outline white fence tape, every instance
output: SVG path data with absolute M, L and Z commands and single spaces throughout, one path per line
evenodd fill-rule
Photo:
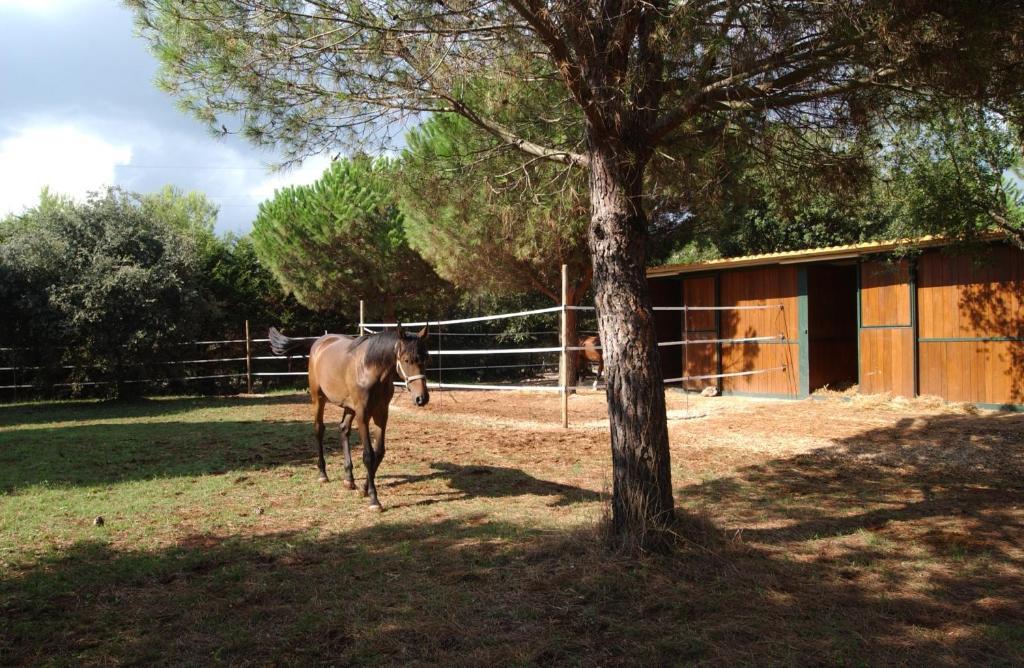
M 663 383 L 682 382 L 696 380 L 724 378 L 729 377 L 748 376 L 777 371 L 783 371 L 788 368 L 785 366 L 773 368 L 740 372 L 734 372 L 718 374 L 712 374 L 692 376 L 687 376 L 675 378 L 665 379 Z
M 320 335 L 316 336 L 294 337 L 292 336 L 286 337 L 293 340 L 315 340 L 319 338 L 324 335 Z M 265 343 L 271 340 L 268 338 L 255 338 L 250 340 L 254 343 Z M 244 342 L 244 340 L 241 341 Z
M 658 344 L 659 347 L 679 346 L 720 343 L 740 343 L 763 342 L 778 341 L 787 340 L 783 334 L 776 336 L 751 337 L 687 340 L 660 342 Z
M 446 356 L 449 355 L 483 355 L 506 354 L 548 353 L 557 352 L 562 352 L 562 346 L 555 346 L 554 347 L 522 348 L 469 349 L 456 349 L 434 350 L 429 351 L 430 355 Z
M 444 325 L 480 322 L 532 315 L 558 312 L 562 310 L 562 306 L 556 306 L 547 308 L 530 310 L 518 312 L 493 315 L 449 320 L 412 322 L 400 324 L 404 327 L 412 327 L 436 325 Z M 382 328 L 391 327 L 396 327 L 399 323 L 363 323 L 362 327 L 378 327 Z
M 692 345 L 718 343 L 733 343 L 764 342 L 786 340 L 784 335 L 776 336 L 728 338 L 689 340 L 658 342 L 658 347 L 664 347 L 684 345 Z M 568 351 L 578 351 L 594 349 L 601 350 L 601 346 L 570 346 L 565 349 Z
M 441 383 L 427 382 L 428 389 L 434 390 L 439 389 L 464 389 L 487 390 L 509 390 L 532 391 L 553 391 L 557 392 L 561 390 L 560 386 L 515 385 L 507 385 L 503 384 L 499 385 L 477 384 Z M 403 382 L 393 382 L 396 387 L 403 387 L 407 385 Z
M 202 364 L 211 363 L 245 361 L 246 357 L 238 357 L 234 358 L 206 359 L 187 360 L 162 362 L 159 364 L 166 365 Z
M 722 311 L 745 310 L 784 309 L 784 305 L 780 304 L 774 304 L 770 305 L 754 305 L 732 306 L 659 306 L 652 307 L 653 311 Z M 590 311 L 597 310 L 593 306 L 565 306 L 566 310 L 583 311 Z
M 735 311 L 775 309 L 781 310 L 785 307 L 781 304 L 773 304 L 771 305 L 755 305 L 733 306 L 714 306 L 710 307 L 690 306 L 667 306 L 651 307 L 655 311 L 677 311 L 681 312 L 700 311 Z

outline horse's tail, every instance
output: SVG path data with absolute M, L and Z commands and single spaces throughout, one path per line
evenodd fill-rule
M 302 339 L 291 338 L 284 335 L 275 327 L 269 327 L 268 336 L 272 352 L 276 355 L 283 356 L 290 356 L 298 354 L 307 354 L 311 346 L 311 341 Z

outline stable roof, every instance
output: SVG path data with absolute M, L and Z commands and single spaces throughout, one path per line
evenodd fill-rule
M 647 277 L 662 277 L 713 270 L 784 264 L 796 264 L 857 258 L 862 256 L 916 248 L 946 245 L 952 242 L 947 238 L 940 236 L 924 236 L 917 238 L 868 242 L 830 247 L 752 255 L 720 259 L 694 263 L 672 264 L 653 267 L 647 270 Z

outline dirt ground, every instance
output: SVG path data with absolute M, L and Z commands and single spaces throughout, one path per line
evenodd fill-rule
M 673 481 L 681 542 L 674 554 L 636 559 L 608 552 L 600 538 L 607 519 L 611 460 L 604 394 L 587 390 L 570 397 L 570 429 L 561 429 L 559 396 L 546 392 L 434 392 L 429 407 L 415 408 L 406 393 L 395 396 L 377 485 L 385 513 L 370 512 L 357 493 L 344 489 L 337 426 L 327 431 L 329 484 L 317 483 L 309 403 L 305 395 L 154 400 L 138 406 L 46 404 L 0 409 L 0 608 L 0 662 L 105 665 L 195 663 L 385 665 L 1023 665 L 1024 650 L 1024 415 L 978 411 L 937 401 L 852 396 L 794 401 L 695 397 L 667 391 Z M 336 426 L 341 411 L 331 407 L 326 418 Z M 364 473 L 355 447 L 357 485 Z
M 797 401 L 734 397 L 704 397 L 671 390 L 666 395 L 675 487 L 691 485 L 747 467 L 829 450 L 831 457 L 865 458 L 894 467 L 907 456 L 908 449 L 924 445 L 945 459 L 940 470 L 951 475 L 981 468 L 1022 466 L 1019 456 L 1007 458 L 1001 449 L 972 446 L 993 438 L 1006 444 L 1024 438 L 1018 431 L 1024 417 L 924 397 L 912 400 L 882 396 L 826 397 Z M 556 393 L 520 391 L 435 391 L 427 408 L 415 408 L 405 394 L 397 393 L 392 403 L 387 458 L 423 460 L 429 453 L 463 463 L 516 463 L 598 491 L 610 480 L 610 448 L 608 440 L 607 404 L 603 391 L 582 390 L 569 398 L 569 429 L 562 429 L 560 399 Z M 274 418 L 296 422 L 310 419 L 308 406 L 297 398 L 294 404 L 281 405 Z M 340 409 L 327 408 L 326 419 L 330 425 L 340 419 Z M 358 463 L 358 446 L 353 446 L 353 456 Z M 981 436 L 972 427 L 984 425 Z M 327 443 L 336 435 L 328 430 Z

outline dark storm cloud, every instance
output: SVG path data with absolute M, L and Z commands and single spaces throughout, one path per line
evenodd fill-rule
M 309 161 L 306 167 L 289 175 L 269 175 L 265 168 L 276 157 L 259 151 L 234 137 L 213 138 L 201 123 L 179 111 L 170 97 L 153 86 L 157 66 L 144 41 L 135 36 L 131 13 L 118 3 L 95 0 L 70 0 L 46 3 L 51 8 L 26 10 L 0 0 L 0 143 L 30 128 L 72 126 L 115 146 L 131 146 L 131 162 L 115 167 L 116 183 L 134 191 L 154 191 L 166 184 L 203 191 L 222 207 L 217 229 L 243 231 L 250 227 L 258 200 L 271 194 L 273 185 L 313 180 L 326 163 L 323 159 Z M 65 155 L 74 154 L 76 147 L 67 145 Z

